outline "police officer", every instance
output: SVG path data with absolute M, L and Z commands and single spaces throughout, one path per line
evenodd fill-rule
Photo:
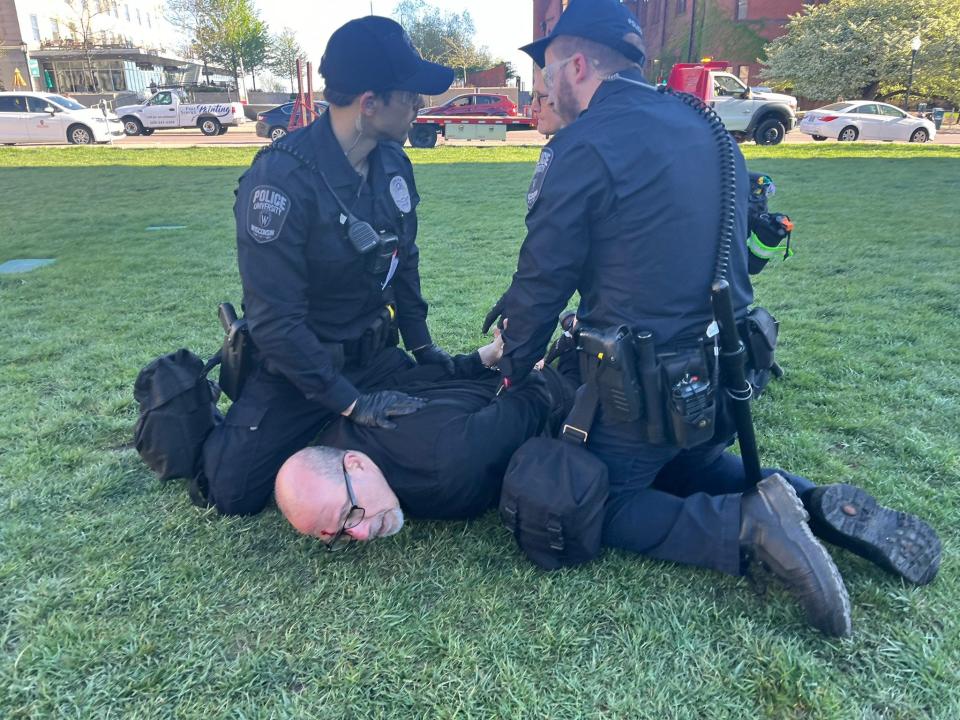
M 549 36 L 523 48 L 543 70 L 549 100 L 565 125 L 542 151 L 527 197 L 527 231 L 511 286 L 494 311 L 508 318 L 501 369 L 510 382 L 519 382 L 542 356 L 558 315 L 576 290 L 580 293 L 579 324 L 597 329 L 621 325 L 652 333 L 658 352 L 692 357 L 709 346 L 708 330 L 713 320 L 709 294 L 718 255 L 721 177 L 720 154 L 714 129 L 692 106 L 645 83 L 640 68 L 644 60 L 641 27 L 616 0 L 573 0 Z M 764 480 L 754 492 L 711 495 L 702 491 L 732 434 L 683 450 L 675 440 L 652 442 L 643 422 L 617 422 L 601 409 L 589 435 L 589 448 L 609 466 L 611 486 L 604 526 L 603 543 L 657 558 L 741 574 L 744 558 L 757 558 L 771 567 L 803 605 L 812 624 L 827 634 L 842 636 L 851 632 L 849 602 L 842 579 L 822 545 L 811 536 L 802 505 L 792 487 L 779 475 Z M 738 316 L 743 316 L 752 300 L 746 257 L 747 172 L 742 156 L 735 149 L 737 209 L 728 275 Z M 678 482 L 701 477 L 692 495 L 672 486 L 672 472 Z
M 421 95 L 445 92 L 453 80 L 453 70 L 423 60 L 400 25 L 387 18 L 370 16 L 348 22 L 331 36 L 320 66 L 329 108 L 321 118 L 262 151 L 241 178 L 234 208 L 245 315 L 256 352 L 257 364 L 222 424 L 212 432 L 203 449 L 210 499 L 223 514 L 249 514 L 259 512 L 270 498 L 277 470 L 288 457 L 306 445 L 329 419 L 341 414 L 359 425 L 392 428 L 392 418 L 417 411 L 425 401 L 395 391 L 365 392 L 393 374 L 415 364 L 397 345 L 400 336 L 419 364 L 437 364 L 452 371 L 452 358 L 433 344 L 426 322 L 427 305 L 421 295 L 418 263 L 416 207 L 419 201 L 410 162 L 400 146 L 421 103 Z

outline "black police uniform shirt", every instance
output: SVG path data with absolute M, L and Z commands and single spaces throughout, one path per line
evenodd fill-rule
M 576 121 L 558 132 L 542 151 L 528 194 L 527 234 L 520 251 L 518 267 L 507 295 L 504 316 L 509 318 L 501 369 L 507 377 L 522 377 L 542 355 L 557 319 L 575 290 L 581 293 L 578 316 L 586 326 L 602 328 L 623 324 L 653 333 L 656 344 L 663 346 L 703 335 L 712 319 L 710 291 L 718 252 L 720 167 L 718 146 L 708 122 L 677 98 L 618 78 L 601 83 L 585 112 Z M 746 245 L 747 173 L 742 154 L 735 149 L 737 193 L 736 225 L 728 275 L 736 311 L 742 314 L 753 299 L 747 271 Z M 642 81 L 639 70 L 620 73 L 625 78 Z
M 405 512 L 415 517 L 431 519 L 464 519 L 477 516 L 496 504 L 509 460 L 523 442 L 541 432 L 550 413 L 552 400 L 544 382 L 526 383 L 507 393 L 496 394 L 502 375 L 483 366 L 477 353 L 454 357 L 456 372 L 452 378 L 438 365 L 419 366 L 392 378 L 388 387 L 427 399 L 427 405 L 414 414 L 394 419 L 396 429 L 364 428 L 340 417 L 323 429 L 315 444 L 364 452 L 379 466 Z
M 286 377 L 305 397 L 339 413 L 358 397 L 358 391 L 340 374 L 333 356 L 322 344 L 359 338 L 383 310 L 392 293 L 395 299 L 398 326 L 407 348 L 417 348 L 432 342 L 426 323 L 427 305 L 421 295 L 418 262 L 416 207 L 419 201 L 410 162 L 398 143 L 380 142 L 369 157 L 369 172 L 366 182 L 353 170 L 334 134 L 327 114 L 305 128 L 292 133 L 277 142 L 314 165 L 313 169 L 290 153 L 266 147 L 240 179 L 234 210 L 237 226 L 238 263 L 243 289 L 244 310 L 253 341 L 269 369 Z M 376 231 L 391 231 L 399 236 L 395 267 L 377 276 L 367 271 L 367 258 L 356 251 L 347 237 L 340 208 L 316 170 L 323 173 L 339 197 L 358 219 L 369 221 Z

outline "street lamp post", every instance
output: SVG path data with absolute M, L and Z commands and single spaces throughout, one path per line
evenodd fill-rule
M 909 105 L 912 86 L 915 59 L 921 45 L 921 41 L 918 35 L 911 40 L 911 59 L 907 85 L 904 103 L 904 110 L 909 112 Z
M 26 42 L 20 42 L 20 49 L 23 55 L 25 66 L 26 64 L 26 74 L 28 78 L 29 86 L 31 91 L 35 91 L 33 76 L 30 69 L 29 47 Z

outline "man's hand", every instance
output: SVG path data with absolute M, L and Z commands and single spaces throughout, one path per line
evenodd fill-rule
M 435 364 L 443 366 L 444 370 L 451 376 L 455 374 L 455 366 L 452 357 L 446 352 L 434 344 L 432 344 L 412 351 L 418 365 L 426 365 Z
M 484 319 L 482 329 L 482 333 L 487 334 L 490 328 L 501 316 L 504 310 L 506 294 L 504 293 L 487 314 Z
M 499 329 L 495 329 L 493 341 L 479 348 L 478 351 L 482 364 L 489 368 L 495 366 L 499 361 L 503 354 L 504 343 Z
M 362 395 L 356 400 L 351 409 L 346 415 L 350 420 L 359 425 L 367 427 L 377 427 L 385 429 L 394 429 L 398 426 L 388 418 L 409 415 L 419 410 L 428 402 L 424 399 L 411 396 L 401 392 L 393 391 L 380 391 Z

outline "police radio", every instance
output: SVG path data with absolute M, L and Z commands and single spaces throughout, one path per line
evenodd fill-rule
M 345 225 L 347 238 L 353 247 L 359 254 L 367 257 L 366 270 L 372 274 L 381 275 L 389 271 L 396 255 L 400 240 L 396 234 L 385 232 L 377 232 L 370 223 L 359 219 L 349 210 L 334 190 L 322 171 L 317 170 L 324 184 L 340 208 L 342 213 L 341 222 Z

